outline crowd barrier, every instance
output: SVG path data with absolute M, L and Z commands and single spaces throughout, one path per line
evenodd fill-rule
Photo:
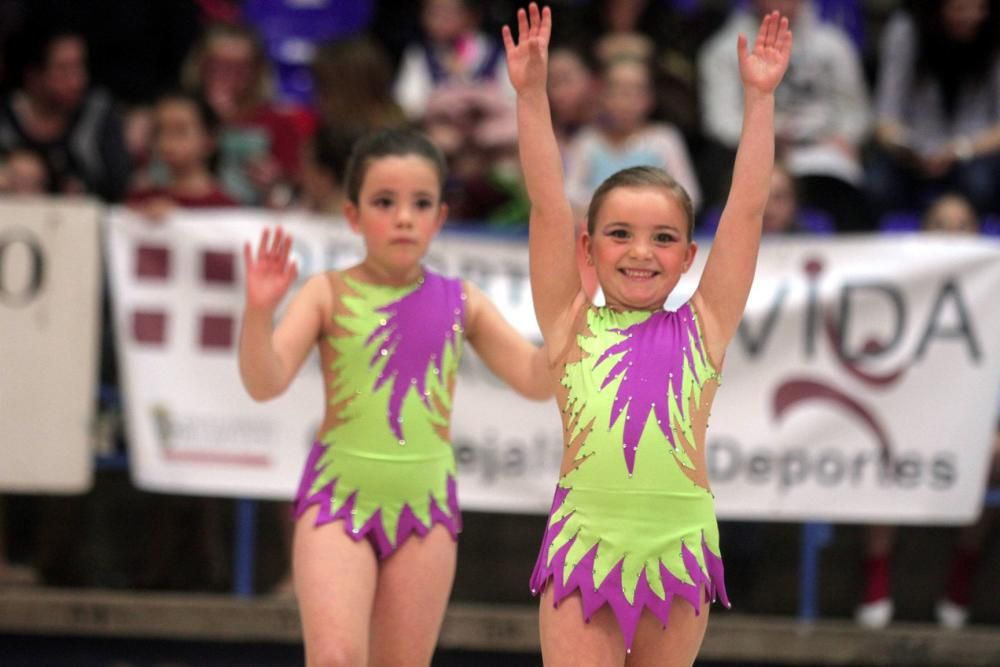
M 719 515 L 722 519 L 803 521 L 802 616 L 815 615 L 816 557 L 833 523 L 965 524 L 975 519 L 983 504 L 986 468 L 996 427 L 1000 348 L 1000 311 L 992 306 L 1000 284 L 1000 243 L 990 239 L 914 235 L 885 237 L 802 237 L 765 240 L 745 319 L 727 354 L 706 450 Z M 359 238 L 335 222 L 261 211 L 185 212 L 157 225 L 121 209 L 101 209 L 90 203 L 0 202 L 0 310 L 6 325 L 0 329 L 0 360 L 9 372 L 0 392 L 4 442 L 0 452 L 0 491 L 79 493 L 90 483 L 94 462 L 88 438 L 90 418 L 78 405 L 93 405 L 101 238 L 109 285 L 129 453 L 100 465 L 127 465 L 138 488 L 170 493 L 230 496 L 238 499 L 236 592 L 251 594 L 255 498 L 290 498 L 321 413 L 321 374 L 310 361 L 284 397 L 267 405 L 252 403 L 240 386 L 234 354 L 242 299 L 241 247 L 267 225 L 282 224 L 296 239 L 294 251 L 302 275 L 355 262 L 364 252 Z M 495 380 L 466 346 L 455 403 L 453 429 L 463 505 L 469 510 L 542 513 L 547 510 L 561 455 L 561 426 L 553 405 L 519 400 Z M 536 339 L 524 238 L 445 231 L 430 249 L 429 266 L 476 282 L 525 336 Z M 695 288 L 710 244 L 702 239 L 697 262 L 672 295 L 667 307 L 677 307 Z

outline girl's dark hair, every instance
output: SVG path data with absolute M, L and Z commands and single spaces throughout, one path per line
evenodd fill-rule
M 403 157 L 412 155 L 426 159 L 434 168 L 439 178 L 439 197 L 442 193 L 446 175 L 446 163 L 443 155 L 427 136 L 417 130 L 392 128 L 376 131 L 363 136 L 355 143 L 347 164 L 345 182 L 348 199 L 354 204 L 358 204 L 360 192 L 368 169 L 375 160 L 387 157 Z
M 610 192 L 619 188 L 643 188 L 647 187 L 664 188 L 674 197 L 684 211 L 687 221 L 687 237 L 689 241 L 692 237 L 694 228 L 694 218 L 693 205 L 689 195 L 680 184 L 662 169 L 648 166 L 640 166 L 623 169 L 613 174 L 603 181 L 593 194 L 587 213 L 587 223 L 588 233 L 594 235 L 596 222 L 600 209 Z
M 189 104 L 195 109 L 199 120 L 208 135 L 215 138 L 221 126 L 221 120 L 218 115 L 202 96 L 182 90 L 173 90 L 160 95 L 157 99 L 156 106 L 168 102 L 180 102 Z

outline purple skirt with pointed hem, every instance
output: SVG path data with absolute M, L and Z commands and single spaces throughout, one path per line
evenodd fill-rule
M 382 510 L 378 508 L 364 524 L 355 527 L 353 510 L 357 496 L 356 490 L 350 494 L 340 508 L 331 512 L 337 479 L 333 480 L 313 493 L 309 493 L 320 471 L 317 463 L 325 448 L 324 444 L 316 441 L 310 451 L 293 505 L 293 516 L 297 521 L 313 504 L 319 507 L 314 526 L 318 526 L 337 521 L 342 521 L 345 533 L 357 542 L 367 538 L 380 560 L 388 559 L 411 535 L 426 536 L 435 524 L 442 524 L 449 532 L 456 543 L 461 529 L 461 516 L 458 502 L 456 479 L 450 474 L 447 479 L 447 511 L 444 511 L 433 496 L 429 496 L 430 520 L 428 524 L 423 523 L 414 513 L 408 503 L 401 506 L 394 542 L 389 540 L 382 518 Z
M 626 651 L 630 651 L 642 609 L 647 609 L 666 627 L 673 597 L 678 596 L 685 600 L 700 614 L 702 602 L 711 603 L 718 598 L 728 608 L 730 604 L 725 588 L 723 563 L 721 558 L 710 550 L 703 539 L 701 546 L 705 570 L 701 567 L 697 558 L 684 543 L 680 545 L 684 566 L 691 583 L 683 582 L 661 563 L 659 570 L 665 597 L 661 598 L 648 585 L 645 569 L 639 577 L 631 604 L 624 595 L 622 583 L 622 560 L 617 563 L 602 582 L 594 581 L 594 563 L 598 548 L 597 544 L 585 554 L 573 569 L 565 583 L 563 575 L 566 557 L 577 537 L 568 540 L 548 561 L 549 548 L 571 515 L 567 515 L 557 522 L 547 526 L 531 580 L 532 595 L 539 596 L 550 583 L 553 588 L 553 606 L 558 607 L 559 603 L 575 591 L 579 591 L 583 608 L 584 619 L 588 621 L 605 603 L 612 609 L 623 635 Z M 550 517 L 561 507 L 571 489 L 557 485 Z

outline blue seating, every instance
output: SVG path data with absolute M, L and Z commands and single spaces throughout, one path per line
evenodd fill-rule
M 920 231 L 920 216 L 919 212 L 913 211 L 894 211 L 884 215 L 880 218 L 878 227 L 880 232 L 887 233 L 905 233 Z
M 317 46 L 324 42 L 353 35 L 365 29 L 374 14 L 373 0 L 352 0 L 348 2 L 341 0 L 245 0 L 243 8 L 244 19 L 259 32 L 276 71 L 279 87 L 279 98 L 285 102 L 307 104 L 312 99 L 312 84 L 309 67 Z
M 798 226 L 796 232 L 819 235 L 827 235 L 836 233 L 836 228 L 833 218 L 824 211 L 816 209 L 802 208 L 797 219 Z M 709 238 L 714 236 L 721 216 L 722 208 L 718 206 L 714 206 L 705 210 L 696 222 L 694 237 L 699 238 Z

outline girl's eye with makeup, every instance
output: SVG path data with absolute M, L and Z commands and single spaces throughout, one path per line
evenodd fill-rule
M 613 238 L 620 239 L 624 239 L 628 238 L 628 231 L 622 228 L 617 228 L 608 231 L 607 235 Z

